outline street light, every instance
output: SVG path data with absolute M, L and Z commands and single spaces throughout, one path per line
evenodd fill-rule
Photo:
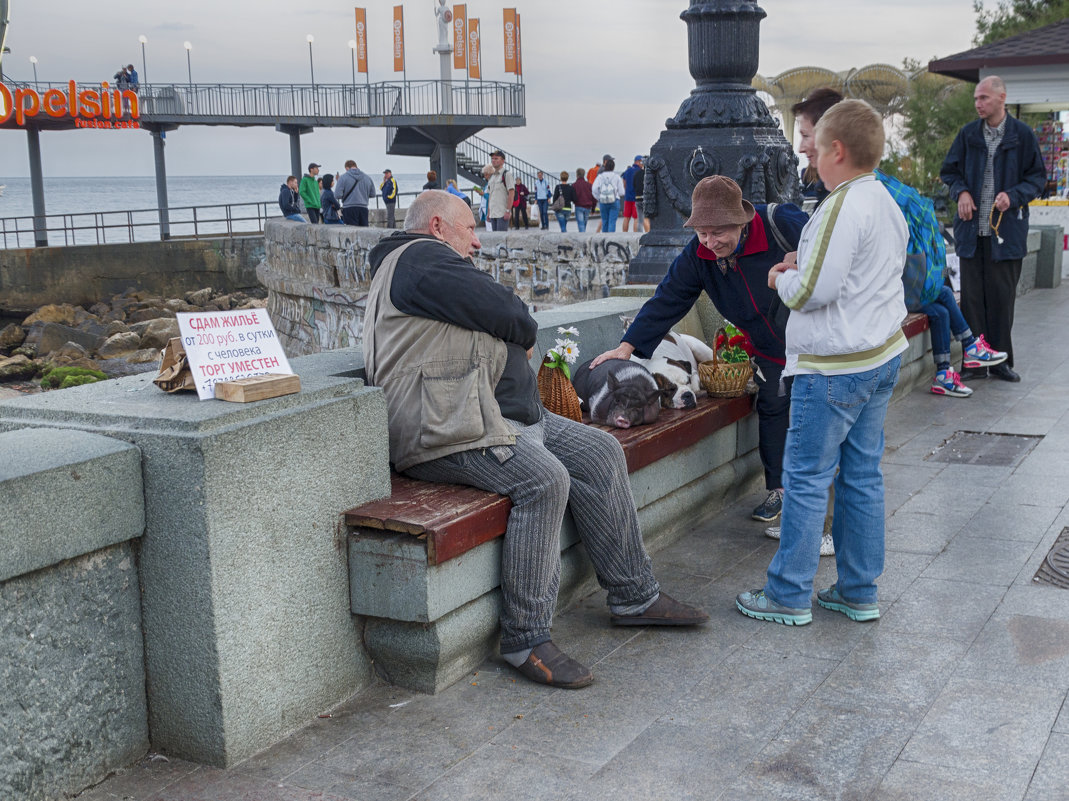
M 315 85 L 313 57 L 312 50 L 312 45 L 314 41 L 314 35 L 309 34 L 305 37 L 308 43 L 310 64 L 311 82 L 313 86 Z
M 143 66 L 141 81 L 147 83 L 147 77 L 146 54 L 145 47 L 147 43 L 147 38 L 144 34 L 138 37 L 141 47 Z
M 38 82 L 37 70 L 37 66 L 38 60 L 35 56 L 30 56 L 29 60 L 33 68 L 35 87 Z
M 187 72 L 188 82 L 191 88 L 192 85 L 191 70 L 191 65 L 190 52 L 192 49 L 192 44 L 188 41 L 184 41 L 184 47 L 187 53 Z
M 348 42 L 348 46 L 349 46 L 351 50 L 352 70 L 352 82 L 355 87 L 356 74 L 355 65 L 355 54 L 357 46 L 357 42 L 351 38 Z

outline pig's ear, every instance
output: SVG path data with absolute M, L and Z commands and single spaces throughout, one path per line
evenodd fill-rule
M 686 373 L 690 375 L 692 371 L 692 367 L 690 362 L 680 360 L 672 359 L 668 359 L 667 362 L 681 369 Z
M 613 392 L 619 388 L 619 382 L 616 377 L 614 373 L 610 372 L 607 375 L 607 385 L 609 390 Z

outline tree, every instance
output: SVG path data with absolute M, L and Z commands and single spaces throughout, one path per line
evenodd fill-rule
M 999 0 L 995 8 L 986 10 L 984 0 L 974 0 L 974 10 L 976 14 L 976 34 L 973 41 L 975 45 L 982 45 L 1054 23 L 1069 17 L 1069 0 Z

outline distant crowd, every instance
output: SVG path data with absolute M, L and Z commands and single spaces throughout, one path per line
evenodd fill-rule
M 488 230 L 497 231 L 531 227 L 535 207 L 539 228 L 548 231 L 552 213 L 562 233 L 567 231 L 570 216 L 574 215 L 578 232 L 585 232 L 589 218 L 600 208 L 597 232 L 615 233 L 621 219 L 623 232 L 649 230 L 643 211 L 643 190 L 645 178 L 645 156 L 637 155 L 630 166 L 617 174 L 615 159 L 607 153 L 591 169 L 577 168 L 572 182 L 568 171 L 562 171 L 554 184 L 539 170 L 530 188 L 506 166 L 504 153 L 496 149 L 482 170 L 485 187 L 475 187 L 472 191 L 477 200 L 476 217 Z M 320 175 L 322 165 L 312 162 L 303 178 L 290 175 L 280 189 L 279 206 L 284 218 L 304 222 L 369 226 L 369 201 L 380 196 L 385 208 L 385 227 L 395 228 L 399 188 L 391 170 L 385 168 L 379 186 L 350 159 L 344 163 L 344 172 Z M 460 198 L 470 206 L 474 201 L 458 188 L 454 178 L 441 187 L 436 171 L 428 171 L 422 190 L 441 189 Z

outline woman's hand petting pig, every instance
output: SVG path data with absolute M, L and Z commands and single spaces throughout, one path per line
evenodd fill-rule
M 629 360 L 634 351 L 634 347 L 629 343 L 624 342 L 614 349 L 605 352 L 596 357 L 590 362 L 589 369 L 592 369 L 608 359 L 618 359 Z

